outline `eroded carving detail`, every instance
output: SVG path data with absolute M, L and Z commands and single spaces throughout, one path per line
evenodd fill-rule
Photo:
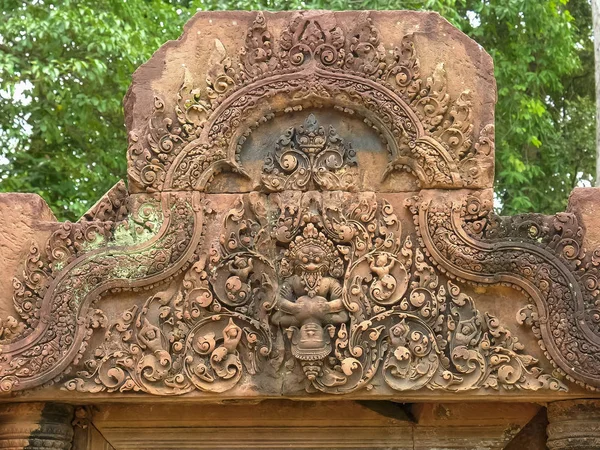
M 183 196 L 175 197 L 164 193 L 162 200 L 147 198 L 135 206 L 134 212 L 127 220 L 120 223 L 106 222 L 63 223 L 49 238 L 43 257 L 37 248 L 33 247 L 22 279 L 15 278 L 15 306 L 25 323 L 24 333 L 4 342 L 0 356 L 0 389 L 7 391 L 37 386 L 49 382 L 81 358 L 93 329 L 103 326 L 108 320 L 94 305 L 101 293 L 109 289 L 133 288 L 137 284 L 150 284 L 152 280 L 168 278 L 178 266 L 186 262 L 190 252 L 189 246 L 197 242 L 200 225 L 192 209 L 198 201 Z
M 125 220 L 129 212 L 127 202 L 128 198 L 128 194 L 126 186 L 124 182 L 120 180 L 89 210 L 85 213 L 79 221 L 118 222 Z
M 93 392 L 139 390 L 160 395 L 182 394 L 193 389 L 220 393 L 234 388 L 240 380 L 283 367 L 297 367 L 305 375 L 308 389 L 341 395 L 362 388 L 372 389 L 371 380 L 380 372 L 387 385 L 394 390 L 439 389 L 458 391 L 481 388 L 566 390 L 560 381 L 541 371 L 534 357 L 522 353 L 523 346 L 494 316 L 478 311 L 472 299 L 451 282 L 445 282 L 425 260 L 422 250 L 414 247 L 409 236 L 402 239 L 401 225 L 390 204 L 370 194 L 314 193 L 285 192 L 268 198 L 256 193 L 240 197 L 236 206 L 225 216 L 221 238 L 208 259 L 201 259 L 187 272 L 182 286 L 175 284 L 149 298 L 141 307 L 135 306 L 109 327 L 103 344 L 95 350 L 78 377 L 65 383 L 67 388 Z
M 334 190 L 351 190 L 356 186 L 355 151 L 339 137 L 332 126 L 326 129 L 318 124 L 316 118 L 311 114 L 306 120 L 303 126 L 288 129 L 278 140 L 274 152 L 267 157 L 264 164 L 262 180 L 263 186 L 269 191 L 276 192 L 286 190 L 307 190 L 311 189 Z
M 478 195 L 472 193 L 464 201 L 452 203 L 425 201 L 413 203 L 413 210 L 423 243 L 434 263 L 454 277 L 479 283 L 506 283 L 526 292 L 535 302 L 517 313 L 517 320 L 532 327 L 541 347 L 563 376 L 593 389 L 600 384 L 600 333 L 598 327 L 598 268 L 597 251 L 586 257 L 582 244 L 583 233 L 574 215 L 569 213 L 560 213 L 555 216 L 525 215 L 508 218 L 498 218 L 492 215 L 490 201 L 482 201 Z
M 414 172 L 423 187 L 458 187 L 476 185 L 482 174 L 480 159 L 491 157 L 473 145 L 470 92 L 466 91 L 453 102 L 447 92 L 445 70 L 440 64 L 432 75 L 422 79 L 412 37 L 406 36 L 390 58 L 380 41 L 379 32 L 368 14 L 363 14 L 352 30 L 344 32 L 332 13 L 313 15 L 298 13 L 279 36 L 273 37 L 262 14 L 258 13 L 247 34 L 245 44 L 237 56 L 228 56 L 225 48 L 217 41 L 206 87 L 194 87 L 187 69 L 177 99 L 176 114 L 168 114 L 161 99 L 155 101 L 156 110 L 145 129 L 132 131 L 129 145 L 130 179 L 142 190 L 153 191 L 173 188 L 203 190 L 215 174 L 225 169 L 243 173 L 237 153 L 246 136 L 239 132 L 252 129 L 255 123 L 289 110 L 270 100 L 283 93 L 295 102 L 297 108 L 315 101 L 357 112 L 381 129 L 391 151 L 390 163 L 384 176 L 399 168 Z M 250 111 L 265 108 L 263 118 L 246 119 Z M 493 140 L 493 134 L 485 132 L 486 140 Z M 238 66 L 230 59 L 238 57 Z
M 263 15 L 258 13 L 246 36 L 243 49 L 233 55 L 219 39 L 213 40 L 206 83 L 198 87 L 187 70 L 176 99 L 155 99 L 155 111 L 146 128 L 130 133 L 130 180 L 143 194 L 129 195 L 120 184 L 78 223 L 57 225 L 45 246 L 33 245 L 15 284 L 14 304 L 18 318 L 9 317 L 0 323 L 0 389 L 10 391 L 44 385 L 68 374 L 64 388 L 88 392 L 145 392 L 157 395 L 178 395 L 194 391 L 287 395 L 286 376 L 304 381 L 306 391 L 342 394 L 364 389 L 386 396 L 405 390 L 539 389 L 566 390 L 562 377 L 596 389 L 600 384 L 600 252 L 583 249 L 583 230 L 573 213 L 496 218 L 482 192 L 422 190 L 409 204 L 416 228 L 401 224 L 397 194 L 356 193 L 354 151 L 330 128 L 319 126 L 311 115 L 303 126 L 288 130 L 264 164 L 261 191 L 242 195 L 234 207 L 228 194 L 219 197 L 227 206 L 202 204 L 198 192 L 155 192 L 203 190 L 220 170 L 244 172 L 240 150 L 252 131 L 267 121 L 310 106 L 358 116 L 383 137 L 390 152 L 386 174 L 402 167 L 414 171 L 424 188 L 481 188 L 479 180 L 493 154 L 493 125 L 484 126 L 475 137 L 470 91 L 450 99 L 443 64 L 422 75 L 412 36 L 405 36 L 398 48 L 387 52 L 368 12 L 350 26 L 337 23 L 335 13 L 299 13 L 279 36 L 271 32 Z M 509 284 L 528 293 L 534 302 L 517 313 L 517 321 L 529 325 L 560 375 L 546 373 L 511 331 L 470 296 L 468 282 L 479 284 Z M 118 314 L 102 305 L 102 295 L 127 289 L 152 292 L 135 298 Z M 201 244 L 205 225 L 210 228 L 209 245 Z M 219 220 L 204 221 L 212 207 Z
M 291 22 L 281 33 L 280 42 L 281 51 L 280 58 L 283 67 L 294 66 L 300 66 L 305 63 L 315 61 L 324 66 L 341 66 L 344 55 L 344 33 L 337 25 L 333 15 L 321 19 L 305 17 L 299 14 L 293 18 Z
M 240 75 L 243 82 L 256 77 L 263 75 L 274 69 L 277 61 L 273 56 L 273 45 L 271 33 L 268 31 L 265 19 L 262 12 L 258 12 L 252 25 L 248 30 L 246 36 L 245 45 L 240 49 L 241 71 Z

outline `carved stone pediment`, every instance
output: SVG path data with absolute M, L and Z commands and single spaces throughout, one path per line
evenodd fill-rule
M 185 42 L 177 52 L 195 54 L 189 61 L 162 74 L 163 85 L 156 88 L 153 104 L 136 97 L 136 104 L 130 111 L 129 179 L 132 191 L 193 190 L 210 191 L 212 178 L 222 171 L 231 171 L 253 178 L 256 174 L 244 160 L 247 152 L 250 158 L 271 157 L 246 144 L 256 130 L 269 121 L 286 122 L 286 116 L 306 108 L 332 109 L 338 114 L 357 117 L 379 137 L 380 142 L 365 142 L 368 152 L 379 146 L 386 152 L 375 163 L 384 166 L 368 173 L 378 179 L 354 183 L 355 190 L 407 190 L 402 186 L 429 188 L 490 187 L 492 182 L 493 160 L 493 109 L 495 86 L 493 80 L 479 78 L 490 65 L 489 57 L 470 42 L 464 56 L 480 67 L 462 80 L 466 87 L 451 97 L 449 90 L 457 91 L 457 86 L 450 86 L 444 60 L 422 65 L 415 44 L 420 35 L 403 29 L 419 29 L 412 14 L 404 13 L 405 24 L 401 21 L 392 25 L 392 16 L 377 12 L 356 14 L 350 21 L 345 13 L 291 12 L 274 14 L 236 13 L 249 27 L 244 40 L 226 46 L 225 41 L 237 41 L 222 34 L 216 22 L 223 19 L 195 19 L 196 36 L 188 34 L 193 42 Z M 439 21 L 426 34 L 427 55 L 442 44 L 436 34 L 439 28 L 456 36 L 456 31 Z M 227 190 L 250 191 L 252 184 L 239 181 Z M 414 176 L 396 179 L 391 174 L 408 169 Z M 174 80 L 180 80 L 176 96 L 172 94 Z M 376 17 L 380 17 L 385 30 L 379 31 Z M 472 91 L 477 89 L 480 101 L 474 102 Z M 133 95 L 137 83 L 134 76 Z
M 423 398 L 429 395 L 496 395 L 565 396 L 600 387 L 600 345 L 597 240 L 584 226 L 585 216 L 579 209 L 553 216 L 496 217 L 492 210 L 494 81 L 491 60 L 483 50 L 436 15 L 406 12 L 274 12 L 198 13 L 179 41 L 168 43 L 137 71 L 125 104 L 129 137 L 129 187 L 117 184 L 78 223 L 50 223 L 30 247 L 13 282 L 12 315 L 1 318 L 0 387 L 5 394 L 43 386 L 42 391 L 65 390 L 83 398 L 98 396 L 185 395 L 191 398 L 290 397 L 344 395 L 356 398 Z
M 382 198 L 373 193 L 350 194 L 288 191 L 268 196 L 256 193 L 228 197 L 231 207 L 222 217 L 221 234 L 206 256 L 191 266 L 180 282 L 171 282 L 165 289 L 148 296 L 142 306 L 136 304 L 111 321 L 98 311 L 106 330 L 102 342 L 94 348 L 78 376 L 66 382 L 65 388 L 88 392 L 137 390 L 160 395 L 182 394 L 194 390 L 222 393 L 242 384 L 273 392 L 294 393 L 299 388 L 286 382 L 290 378 L 309 392 L 320 391 L 333 395 L 373 389 L 376 381 L 396 391 L 415 390 L 423 388 L 458 391 L 482 388 L 567 390 L 563 383 L 541 369 L 534 358 L 524 352 L 522 344 L 494 315 L 478 310 L 473 299 L 426 261 L 424 248 L 414 243 L 392 205 L 399 203 L 398 197 Z

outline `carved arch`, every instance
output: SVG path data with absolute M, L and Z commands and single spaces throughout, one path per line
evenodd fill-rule
M 530 293 L 538 307 L 521 311 L 522 319 L 532 326 L 549 358 L 577 382 L 598 386 L 598 330 L 586 317 L 594 307 L 590 291 L 597 290 L 597 261 L 581 258 L 578 244 L 562 238 L 551 248 L 523 238 L 512 227 L 502 236 L 481 231 L 495 224 L 487 208 L 474 208 L 468 199 L 455 204 L 438 199 L 471 198 L 462 188 L 482 188 L 478 170 L 493 157 L 493 125 L 481 123 L 476 144 L 469 91 L 451 100 L 440 64 L 431 76 L 422 78 L 412 36 L 405 37 L 397 49 L 387 52 L 368 13 L 340 27 L 334 14 L 316 12 L 293 15 L 275 39 L 261 13 L 256 14 L 243 49 L 231 57 L 219 39 L 208 68 L 206 86 L 196 87 L 186 70 L 182 87 L 164 102 L 157 97 L 149 123 L 131 132 L 129 151 L 130 186 L 136 193 L 124 199 L 115 189 L 86 216 L 94 221 L 60 225 L 42 250 L 33 247 L 22 277 L 16 278 L 14 305 L 26 326 L 21 333 L 5 334 L 0 359 L 0 388 L 9 392 L 53 382 L 72 368 L 78 369 L 62 387 L 87 393 L 140 391 L 156 395 L 206 393 L 298 395 L 299 379 L 308 393 L 347 394 L 363 389 L 389 398 L 399 392 L 433 389 L 456 391 L 515 389 L 565 391 L 569 388 L 526 350 L 517 337 L 461 287 L 462 282 L 511 284 Z M 380 133 L 391 153 L 386 172 L 408 168 L 421 180 L 421 199 L 412 202 L 416 228 L 403 205 L 408 193 L 315 188 L 217 193 L 213 202 L 202 203 L 213 194 L 201 194 L 220 170 L 244 171 L 239 153 L 245 139 L 266 122 L 292 111 L 320 107 L 358 116 Z M 127 289 L 153 291 L 149 297 L 133 296 L 132 305 L 105 315 L 98 307 L 103 293 Z M 335 133 L 326 135 L 337 143 L 338 157 L 349 149 Z M 586 346 L 578 351 L 568 346 L 573 342 Z M 210 230 L 210 239 L 203 239 L 204 229 Z M 291 373 L 293 387 L 285 389 Z
M 485 187 L 493 153 L 493 124 L 482 124 L 476 143 L 474 139 L 471 94 L 467 89 L 454 100 L 448 95 L 444 66 L 440 63 L 429 77 L 422 77 L 412 34 L 405 36 L 397 49 L 387 52 L 380 41 L 379 32 L 366 12 L 353 31 L 340 29 L 333 13 L 311 14 L 298 13 L 276 39 L 261 12 L 256 14 L 245 45 L 237 54 L 238 65 L 218 38 L 207 71 L 206 87 L 196 85 L 186 68 L 173 113 L 164 110 L 166 102 L 156 97 L 154 111 L 145 127 L 131 131 L 129 148 L 130 180 L 139 189 L 150 191 L 173 190 L 204 190 L 214 175 L 224 170 L 244 173 L 236 154 L 240 145 L 261 123 L 294 108 L 320 105 L 346 113 L 356 114 L 378 130 L 389 148 L 390 156 L 387 167 L 381 174 L 382 179 L 393 171 L 407 169 L 416 174 L 422 188 Z M 304 33 L 316 33 L 308 38 L 310 45 L 304 42 Z
M 517 320 L 531 327 L 547 357 L 563 375 L 570 380 L 594 390 L 600 388 L 600 335 L 597 324 L 589 323 L 596 315 L 588 313 L 596 308 L 594 295 L 598 284 L 596 252 L 590 257 L 585 258 L 585 251 L 575 237 L 581 237 L 581 231 L 571 232 L 578 224 L 570 227 L 562 221 L 560 215 L 554 219 L 557 223 L 551 227 L 552 246 L 542 246 L 542 236 L 536 230 L 529 240 L 518 234 L 519 229 L 510 231 L 502 238 L 494 237 L 494 231 L 500 226 L 490 211 L 476 195 L 461 201 L 422 199 L 412 206 L 418 231 L 433 263 L 452 277 L 470 282 L 484 284 L 507 284 L 525 292 L 533 300 L 536 309 L 524 308 L 517 313 Z M 538 224 L 525 222 L 525 228 L 538 229 Z M 492 230 L 483 232 L 486 227 Z
M 387 144 L 390 153 L 388 166 L 382 174 L 382 179 L 395 169 L 407 168 L 415 174 L 423 187 L 460 188 L 464 185 L 455 160 L 446 148 L 426 133 L 419 117 L 401 97 L 382 84 L 351 74 L 327 71 L 312 67 L 301 72 L 266 78 L 237 90 L 218 106 L 208 120 L 199 137 L 185 146 L 174 160 L 166 176 L 164 189 L 191 189 L 204 191 L 214 174 L 226 168 L 243 174 L 244 170 L 238 159 L 240 141 L 244 139 L 269 117 L 284 113 L 295 107 L 309 107 L 315 104 L 358 115 L 373 124 Z M 215 162 L 196 175 L 190 174 L 189 168 L 198 166 L 194 158 L 206 159 L 204 152 L 194 156 L 194 152 L 203 147 L 209 152 L 221 146 L 217 143 L 225 137 L 222 149 L 227 158 Z M 286 93 L 287 103 L 273 101 L 273 97 L 280 95 L 282 91 Z M 232 116 L 238 118 L 233 127 L 229 123 Z M 221 127 L 226 129 L 221 135 L 217 132 Z M 317 93 L 328 96 L 316 98 Z

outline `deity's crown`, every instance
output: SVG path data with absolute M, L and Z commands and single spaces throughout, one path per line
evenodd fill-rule
M 317 247 L 321 249 L 325 255 L 324 259 L 328 264 L 329 270 L 337 273 L 340 271 L 343 264 L 339 254 L 334 243 L 326 237 L 324 233 L 319 231 L 314 224 L 310 223 L 304 227 L 301 235 L 297 236 L 285 252 L 282 262 L 282 271 L 285 275 L 289 270 L 293 270 L 294 261 L 300 260 L 301 250 L 306 247 Z
M 318 153 L 325 147 L 327 140 L 324 127 L 318 125 L 316 117 L 312 114 L 310 114 L 305 121 L 304 124 L 297 129 L 295 138 L 297 146 L 305 153 L 309 154 L 314 153 Z
M 329 239 L 310 222 L 303 230 L 302 235 L 297 236 L 294 241 L 290 244 L 289 249 L 290 257 L 294 258 L 302 248 L 308 246 L 315 246 L 321 248 L 328 257 L 333 257 L 337 256 L 337 250 L 333 242 Z

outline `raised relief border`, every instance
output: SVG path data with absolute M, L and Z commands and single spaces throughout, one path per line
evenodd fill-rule
M 131 131 L 128 154 L 130 183 L 134 189 L 148 192 L 186 189 L 205 190 L 215 175 L 225 170 L 246 174 L 239 159 L 240 148 L 255 128 L 281 114 L 316 105 L 361 117 L 380 134 L 389 150 L 389 162 L 382 178 L 399 169 L 413 172 L 423 188 L 486 187 L 490 185 L 489 170 L 493 163 L 493 124 L 487 124 L 480 130 L 478 139 L 473 136 L 471 92 L 465 91 L 455 100 L 447 93 L 446 72 L 441 62 L 432 73 L 423 77 L 412 36 L 405 36 L 398 48 L 386 49 L 380 40 L 380 32 L 365 12 L 347 33 L 338 26 L 333 12 L 316 15 L 298 12 L 276 38 L 260 11 L 247 33 L 245 44 L 236 56 L 237 64 L 218 38 L 205 86 L 194 84 L 192 75 L 186 70 L 174 111 L 166 111 L 164 99 L 155 98 L 155 111 L 144 128 Z
M 597 304 L 599 252 L 584 248 L 584 230 L 573 213 L 498 218 L 493 214 L 482 169 L 493 157 L 493 125 L 481 124 L 476 138 L 470 91 L 451 100 L 441 63 L 428 77 L 422 77 L 414 36 L 406 35 L 397 49 L 385 48 L 376 25 L 367 13 L 355 16 L 351 24 L 339 24 L 334 13 L 298 13 L 273 30 L 262 13 L 256 13 L 241 50 L 232 56 L 217 39 L 205 87 L 194 87 L 189 72 L 172 99 L 154 99 L 156 110 L 144 128 L 130 131 L 129 161 L 130 193 L 119 183 L 77 223 L 58 224 L 44 245 L 33 245 L 13 283 L 15 317 L 2 318 L 0 332 L 0 389 L 5 393 L 57 384 L 61 389 L 89 393 L 176 395 L 199 393 L 243 395 L 375 394 L 392 397 L 399 392 L 426 390 L 451 392 L 568 391 L 571 381 L 591 389 L 600 389 L 600 312 Z M 408 194 L 361 192 L 355 135 L 328 121 L 331 115 L 303 111 L 304 107 L 360 118 L 380 134 L 390 154 L 382 178 L 399 168 L 409 168 L 419 179 L 422 190 Z M 287 113 L 297 114 L 273 135 L 254 192 L 204 193 L 216 174 L 228 170 L 246 174 L 239 150 L 253 131 Z M 482 285 L 507 285 L 525 293 L 532 302 L 507 320 L 491 313 L 475 294 Z M 538 339 L 541 349 L 526 348 L 519 336 L 528 332 Z M 555 367 L 555 371 L 534 356 L 544 354 Z

